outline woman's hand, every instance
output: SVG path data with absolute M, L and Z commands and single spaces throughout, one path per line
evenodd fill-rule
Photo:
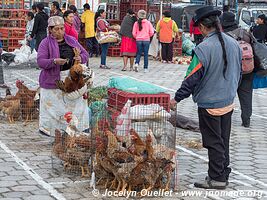
M 74 57 L 74 60 L 80 62 L 82 61 L 80 56 L 76 56 L 78 57 Z
M 57 58 L 55 59 L 54 60 L 54 64 L 59 65 L 64 65 L 67 61 L 67 59 Z
M 170 104 L 170 109 L 172 110 L 176 110 L 177 104 L 177 102 L 173 99 L 171 99 Z

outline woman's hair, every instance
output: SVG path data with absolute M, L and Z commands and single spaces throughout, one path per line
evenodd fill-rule
M 131 15 L 135 14 L 134 13 L 133 8 L 132 10 L 131 8 L 127 10 L 127 13 Z
M 204 26 L 209 29 L 211 28 L 215 28 L 223 51 L 223 56 L 224 64 L 223 73 L 225 79 L 225 75 L 227 68 L 228 63 L 227 58 L 226 52 L 225 43 L 223 39 L 220 27 L 220 24 L 218 16 L 215 16 L 214 15 L 201 19 L 199 23 L 203 25 Z
M 101 14 L 102 14 L 106 11 L 103 9 L 99 9 L 95 14 L 95 19 L 94 17 L 95 25 L 95 32 L 97 28 L 97 18 L 101 16 Z
M 142 20 L 144 19 L 138 18 L 137 22 L 138 22 L 139 31 L 141 31 L 143 27 L 142 26 Z
M 36 11 L 37 7 L 36 4 L 33 4 L 31 8 L 33 8 L 31 9 Z
M 69 8 L 71 10 L 75 13 L 77 12 L 77 9 L 75 5 L 70 5 Z
M 261 14 L 256 18 L 262 19 L 264 23 L 265 25 L 266 23 L 266 18 L 265 14 Z
M 61 10 L 60 7 L 59 3 L 57 1 L 53 1 L 52 4 L 54 6 L 55 6 L 57 10 Z
M 64 21 L 67 16 L 68 18 L 69 13 L 70 14 L 74 12 L 71 10 L 66 10 L 63 15 Z
M 44 4 L 43 3 L 39 3 L 35 6 L 41 11 L 45 10 L 44 9 Z
M 30 16 L 32 20 L 34 18 L 34 14 L 32 12 L 28 12 L 27 15 L 29 18 Z

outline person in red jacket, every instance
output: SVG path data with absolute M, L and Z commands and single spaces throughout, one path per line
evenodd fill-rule
M 68 10 L 64 12 L 63 17 L 65 22 L 64 26 L 65 28 L 65 32 L 66 34 L 71 36 L 75 38 L 77 41 L 78 39 L 78 34 L 73 24 L 74 19 L 74 15 L 73 11 L 69 10 Z
M 194 37 L 194 41 L 196 44 L 197 45 L 203 41 L 203 37 L 204 38 L 199 29 L 197 26 L 194 26 L 194 17 L 193 17 L 190 22 L 190 36 L 191 38 L 193 33 Z

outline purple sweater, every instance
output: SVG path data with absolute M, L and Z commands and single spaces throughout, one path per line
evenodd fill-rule
M 51 35 L 50 35 L 43 39 L 38 49 L 37 62 L 40 68 L 42 69 L 39 78 L 39 83 L 41 88 L 50 89 L 55 89 L 57 88 L 55 82 L 56 80 L 60 80 L 60 65 L 58 65 L 54 64 L 53 60 L 56 58 L 60 58 L 60 55 L 58 43 L 56 39 Z M 82 63 L 86 63 L 88 60 L 89 55 L 88 54 L 86 50 L 82 47 L 76 39 L 72 37 L 65 34 L 64 37 L 65 40 L 68 45 L 74 48 L 78 48 L 82 51 L 80 55 L 82 60 Z

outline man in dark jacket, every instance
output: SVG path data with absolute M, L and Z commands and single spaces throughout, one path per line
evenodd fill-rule
M 44 12 L 44 5 L 41 3 L 39 3 L 36 5 L 37 9 L 37 14 L 36 14 L 33 28 L 32 32 L 30 36 L 30 40 L 31 39 L 35 37 L 36 41 L 36 43 L 35 50 L 38 51 L 39 44 L 41 43 L 41 42 L 47 35 L 48 20 L 49 16 Z
M 267 33 L 266 16 L 263 14 L 262 14 L 258 16 L 256 22 L 257 25 L 252 27 L 251 30 L 254 36 L 257 40 L 258 42 L 263 43 L 265 42 L 267 38 L 266 39 Z

